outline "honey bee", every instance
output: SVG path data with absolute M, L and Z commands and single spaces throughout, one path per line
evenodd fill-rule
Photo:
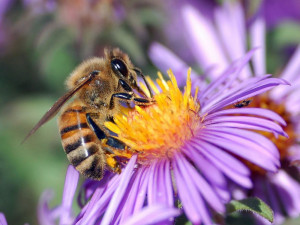
M 120 110 L 121 102 L 130 103 L 133 101 L 138 106 L 146 106 L 154 103 L 153 96 L 150 87 L 140 69 L 136 68 L 131 62 L 128 56 L 117 48 L 113 49 L 105 49 L 104 53 L 104 58 L 92 58 L 82 63 L 74 70 L 66 81 L 67 93 L 57 100 L 55 103 L 28 134 L 24 141 L 40 127 L 58 113 L 63 106 L 61 113 L 58 119 L 58 124 L 63 147 L 69 161 L 80 173 L 89 178 L 97 180 L 101 180 L 106 166 L 115 172 L 121 172 L 121 168 L 119 163 L 114 154 L 114 150 L 123 150 L 128 149 L 126 145 L 115 137 L 114 138 L 104 126 L 104 121 L 113 121 L 113 116 Z M 137 84 L 137 75 L 142 77 L 150 93 L 150 97 L 148 97 Z M 64 106 L 64 104 L 73 96 L 75 96 L 74 100 Z

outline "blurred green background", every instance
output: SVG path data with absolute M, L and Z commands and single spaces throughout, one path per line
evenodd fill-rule
M 64 81 L 78 63 L 90 56 L 102 56 L 104 46 L 117 46 L 129 54 L 134 64 L 143 69 L 145 74 L 156 75 L 156 69 L 151 63 L 147 55 L 148 46 L 155 40 L 169 45 L 165 29 L 170 22 L 167 2 L 156 0 L 131 0 L 127 1 L 99 0 L 90 1 L 82 0 L 67 0 L 63 1 L 47 0 L 0 0 L 0 148 L 0 212 L 4 212 L 9 224 L 37 223 L 36 215 L 39 198 L 44 190 L 49 188 L 54 190 L 56 194 L 53 205 L 59 204 L 61 198 L 65 174 L 68 163 L 62 148 L 55 118 L 51 120 L 21 146 L 21 142 L 28 132 L 55 101 L 59 97 L 64 93 Z M 275 72 L 280 65 L 284 65 L 289 54 L 289 46 L 294 46 L 299 34 L 299 26 L 292 23 L 287 23 L 270 30 L 268 36 L 268 72 Z

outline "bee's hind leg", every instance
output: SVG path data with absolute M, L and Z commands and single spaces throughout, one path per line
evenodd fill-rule
M 115 172 L 120 173 L 121 171 L 121 167 L 118 161 L 114 152 L 114 148 L 116 150 L 125 150 L 128 148 L 126 144 L 114 137 L 109 135 L 98 126 L 94 121 L 89 113 L 86 114 L 87 121 L 89 125 L 96 135 L 101 142 L 102 148 L 102 149 L 106 151 L 106 157 L 107 165 Z
M 121 166 L 119 162 L 116 158 L 117 155 L 114 152 L 114 150 L 116 150 L 120 151 L 125 150 L 128 148 L 125 143 L 112 136 L 106 136 L 108 137 L 102 140 L 103 149 L 112 154 L 106 154 L 106 158 L 107 164 L 114 172 L 121 173 Z

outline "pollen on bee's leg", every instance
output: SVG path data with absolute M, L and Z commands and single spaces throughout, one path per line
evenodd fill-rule
M 121 169 L 119 164 L 115 157 L 114 156 L 114 155 L 107 154 L 106 157 L 106 159 L 107 165 L 114 171 L 112 172 L 121 173 Z

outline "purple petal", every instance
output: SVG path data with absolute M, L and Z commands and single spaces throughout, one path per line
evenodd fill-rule
M 6 13 L 9 9 L 11 6 L 13 2 L 12 0 L 2 0 L 0 3 L 0 22 L 1 20 L 0 24 L 2 22 L 4 17 Z
M 235 167 L 234 169 L 235 164 L 231 164 L 225 161 L 220 157 L 217 155 L 214 156 L 209 153 L 220 149 L 209 143 L 204 143 L 198 144 L 194 143 L 194 148 L 198 150 L 198 154 L 201 153 L 218 168 L 228 177 L 235 182 L 240 185 L 246 188 L 250 188 L 252 187 L 252 183 L 250 179 L 247 174 L 241 174 Z M 240 162 L 239 164 L 236 165 L 240 165 Z M 197 157 L 196 154 L 195 157 Z M 245 166 L 244 169 L 245 171 Z
M 300 20 L 300 15 L 299 13 L 300 9 L 300 5 L 298 0 L 287 0 L 283 1 L 279 0 L 275 0 L 271 1 L 261 1 L 263 9 L 264 17 L 267 23 L 268 27 L 269 28 L 273 28 L 277 25 L 278 26 L 283 23 L 287 22 L 287 23 L 291 21 L 291 22 L 295 21 L 296 22 Z
M 222 50 L 222 47 L 219 40 L 217 39 L 218 35 L 216 33 L 215 29 L 210 21 L 206 20 L 196 9 L 189 5 L 182 6 L 182 15 L 189 38 L 190 49 L 199 63 L 205 71 L 210 70 L 208 69 L 215 65 L 215 70 L 211 74 L 212 77 L 217 77 L 228 65 L 228 61 Z
M 43 192 L 41 197 L 40 198 L 38 208 L 38 220 L 40 224 L 47 225 L 52 225 L 56 224 L 55 222 L 59 217 L 61 214 L 60 206 L 53 209 L 49 209 L 49 202 L 53 199 L 54 195 L 53 191 L 51 190 L 47 190 Z
M 209 104 L 205 105 L 205 109 L 202 109 L 202 112 L 209 113 L 219 110 L 227 106 L 235 103 L 241 100 L 246 99 L 265 92 L 276 86 L 277 86 L 281 84 L 288 84 L 287 82 L 281 79 L 275 78 L 267 78 L 267 76 L 263 76 L 261 80 L 260 81 L 253 84 L 252 85 L 251 80 L 256 80 L 256 78 L 249 79 L 245 81 L 240 84 L 236 88 L 232 88 L 227 92 L 220 96 L 219 99 L 215 99 L 211 102 Z M 245 89 L 241 89 L 244 85 Z
M 300 59 L 300 45 L 299 45 L 292 57 L 289 61 L 289 62 L 285 69 L 282 73 L 281 78 L 286 80 L 290 82 L 294 82 L 297 79 L 299 79 L 300 69 L 299 61 Z
M 266 119 L 256 117 L 244 116 L 221 116 L 217 117 L 214 117 L 216 118 L 210 120 L 204 121 L 204 125 L 209 126 L 219 124 L 230 127 L 236 128 L 253 129 L 258 130 L 262 130 L 275 133 L 288 137 L 286 133 L 283 130 L 281 126 L 274 122 Z
M 245 17 L 241 4 L 238 2 L 224 2 L 223 6 L 216 9 L 215 14 L 215 21 L 223 43 L 226 49 L 226 52 L 229 56 L 231 61 L 234 61 L 243 56 L 246 52 L 246 38 L 245 34 L 246 34 L 245 28 L 246 26 L 244 17 Z M 248 65 L 242 70 L 240 78 L 251 77 L 251 72 Z
M 129 161 L 122 174 L 121 173 L 121 177 L 119 185 L 116 190 L 114 195 L 112 197 L 104 215 L 103 219 L 101 223 L 103 225 L 107 224 L 108 225 L 115 215 L 115 213 L 122 198 L 125 192 L 127 186 L 130 180 L 131 176 L 137 157 L 135 154 Z
M 300 71 L 300 67 L 299 63 L 300 59 L 300 45 L 299 45 L 289 62 L 285 69 L 284 70 L 281 75 L 281 78 L 286 80 L 292 83 L 293 85 L 294 86 L 300 79 L 300 75 L 299 77 Z M 280 98 L 280 99 L 287 94 L 290 90 L 291 89 L 285 88 L 286 89 L 280 88 L 282 89 L 277 88 L 273 90 L 272 89 L 271 95 L 272 99 L 276 99 Z
M 266 182 L 266 190 L 264 194 L 267 194 L 268 198 L 269 201 L 272 209 L 273 209 L 274 213 L 274 221 L 281 223 L 284 221 L 284 217 L 283 213 L 281 209 L 281 206 L 278 200 L 277 195 L 277 194 L 274 189 L 269 182 Z
M 145 221 L 147 221 L 147 224 L 157 224 L 157 223 L 165 221 L 177 216 L 180 214 L 180 210 L 174 208 L 170 208 L 165 206 L 159 205 L 154 205 L 143 208 L 143 210 L 138 213 L 133 215 L 133 216 L 123 223 L 121 224 L 128 225 L 134 225 L 145 224 Z
M 174 196 L 172 183 L 171 174 L 170 161 L 166 161 L 164 164 L 164 170 L 162 171 L 163 175 L 160 176 L 163 177 L 164 177 L 164 183 L 166 192 L 167 200 L 167 204 L 169 207 L 173 206 L 174 202 Z
M 238 92 L 234 92 L 234 88 L 233 88 L 227 93 L 227 97 L 225 100 L 221 101 L 217 104 L 210 110 L 211 112 L 224 107 L 235 103 L 238 101 L 252 97 L 258 95 L 267 91 L 274 87 L 283 84 L 283 85 L 287 85 L 289 84 L 285 81 L 281 79 L 275 78 L 269 78 L 267 79 L 262 80 L 254 85 L 248 84 L 248 88 L 242 89 Z M 239 85 L 241 86 L 246 85 L 247 85 L 247 81 L 246 81 Z M 229 99 L 228 95 L 229 96 L 231 97 Z
M 180 86 L 184 86 L 186 82 L 186 75 L 189 68 L 190 67 L 172 52 L 168 49 L 162 45 L 158 43 L 152 43 L 149 50 L 149 55 L 152 61 L 160 70 L 164 72 L 170 69 L 172 69 L 173 72 L 176 77 L 177 82 L 179 87 Z M 199 78 L 197 74 L 192 71 L 191 74 L 191 79 L 193 80 Z
M 197 190 L 197 188 L 193 182 L 193 178 L 190 173 L 189 169 L 184 165 L 189 163 L 184 159 L 183 155 L 176 155 L 173 165 L 174 165 L 174 169 L 175 181 L 178 188 L 178 192 L 180 199 L 182 202 L 183 208 L 188 218 L 192 223 L 200 224 L 202 220 L 204 224 L 210 224 L 212 223 L 210 214 L 201 196 Z
M 267 151 L 277 159 L 279 158 L 279 153 L 274 143 L 264 136 L 258 133 L 246 130 L 228 128 L 222 127 L 222 129 L 216 128 L 211 126 L 208 128 L 206 128 L 206 130 L 219 136 L 223 137 L 224 134 L 228 134 L 233 135 L 228 138 L 229 139 L 233 139 L 236 137 L 238 137 L 246 139 L 249 141 L 253 142 L 257 145 L 258 145 L 262 148 Z
M 226 122 L 222 122 L 222 123 L 210 125 L 209 126 L 217 129 L 230 128 L 235 128 L 241 130 L 240 128 L 245 129 L 251 130 L 262 131 L 270 132 L 270 129 L 260 126 L 250 124 L 246 124 Z M 285 137 L 288 137 L 288 135 L 283 131 L 279 134 Z M 276 138 L 278 137 L 278 133 L 273 133 L 273 134 Z
M 147 196 L 148 203 L 150 206 L 154 204 L 155 204 L 155 200 L 156 182 L 158 172 L 158 168 L 157 163 L 153 164 L 152 164 L 149 169 L 150 170 L 149 177 L 150 177 L 148 185 Z
M 219 169 L 215 167 L 215 165 L 201 155 L 196 153 L 195 152 L 191 145 L 187 145 L 183 148 L 183 152 L 188 156 L 191 161 L 194 162 L 197 167 L 201 172 L 206 179 L 207 179 L 214 188 L 217 194 L 226 202 L 229 200 L 230 196 L 227 189 L 227 182 L 224 176 Z
M 217 195 L 212 188 L 196 169 L 190 164 L 189 163 L 185 163 L 184 165 L 186 170 L 189 171 L 189 175 L 194 178 L 192 180 L 195 186 L 209 205 L 218 212 L 224 212 L 225 208 L 223 203 L 222 203 L 220 199 Z
M 211 108 L 217 103 L 221 102 L 221 100 L 226 100 L 230 97 L 234 96 L 241 92 L 244 92 L 246 87 L 247 88 L 251 87 L 258 84 L 256 83 L 267 78 L 264 76 L 257 78 L 248 79 L 241 83 L 242 82 L 236 83 L 239 81 L 238 77 L 240 73 L 244 67 L 249 61 L 255 50 L 254 48 L 253 50 L 249 51 L 245 56 L 231 64 L 227 69 L 219 78 L 215 80 L 202 91 L 199 93 L 198 98 L 201 104 L 202 108 L 202 112 L 206 112 L 207 110 Z M 239 101 L 238 99 L 234 98 L 233 101 Z
M 271 181 L 275 186 L 277 190 L 278 195 L 280 198 L 281 203 L 283 206 L 285 210 L 290 217 L 295 217 L 299 216 L 300 212 L 300 184 L 291 177 L 284 171 L 281 169 L 278 173 L 273 176 L 272 175 Z
M 110 181 L 107 185 L 106 190 L 103 194 L 103 192 L 102 188 L 96 190 L 91 199 L 78 216 L 77 218 L 78 222 L 78 224 L 89 224 L 89 221 L 93 220 L 92 221 L 97 219 L 105 210 L 108 204 L 111 199 L 112 194 L 113 195 L 120 183 L 121 175 L 115 175 Z
M 270 171 L 275 172 L 277 171 L 277 167 L 279 163 L 279 160 L 275 160 L 267 154 L 266 153 L 266 152 L 251 148 L 251 146 L 248 146 L 248 143 L 242 144 L 244 143 L 236 142 L 235 139 L 229 140 L 225 138 L 221 137 L 214 136 L 214 135 L 203 134 L 202 133 L 201 138 L 204 142 L 208 142 L 221 148 L 225 149 L 230 152 L 235 154 L 261 167 L 265 169 Z M 256 157 L 259 155 L 261 157 Z
M 221 172 L 217 168 L 201 155 L 197 154 L 197 156 L 195 156 L 195 152 L 194 149 L 190 143 L 184 147 L 183 150 L 183 151 L 189 158 L 191 160 L 195 163 L 197 167 L 206 178 L 208 180 L 215 185 L 221 187 L 226 187 L 227 185 L 226 180 Z M 214 174 L 214 176 L 211 176 L 211 174 Z
M 254 48 L 260 48 L 255 53 L 252 59 L 254 72 L 255 75 L 262 75 L 266 73 L 266 67 L 265 69 L 266 64 L 265 57 L 266 59 L 265 52 L 266 48 L 265 43 L 265 36 L 266 30 L 265 32 L 266 27 L 264 19 L 260 16 L 253 23 L 250 28 L 250 35 L 251 47 Z
M 229 114 L 243 114 L 254 115 L 267 118 L 277 122 L 285 126 L 286 124 L 285 120 L 280 116 L 276 113 L 270 110 L 261 108 L 238 108 L 240 109 L 235 108 L 233 109 L 228 109 L 215 112 L 206 116 L 205 119 L 208 120 L 215 117 L 216 116 L 221 116 Z
M 295 144 L 289 148 L 289 155 L 288 157 L 289 163 L 290 161 L 293 166 L 293 161 L 298 165 L 300 162 L 300 147 L 297 143 Z
M 110 224 L 122 224 L 122 223 L 121 219 L 126 220 L 132 215 L 132 210 L 135 205 L 135 199 L 137 195 L 138 192 L 134 192 L 133 186 L 135 186 L 139 184 L 140 179 L 139 178 L 141 177 L 137 177 L 137 175 L 141 175 L 139 172 L 138 174 L 136 170 L 134 170 L 132 175 L 121 200 L 118 205 L 117 209 L 114 214 L 116 214 L 115 215 L 111 221 Z
M 211 100 L 213 98 L 212 95 L 215 95 L 218 89 L 223 86 L 224 82 L 227 86 L 231 86 L 231 85 L 234 81 L 243 67 L 248 63 L 253 54 L 255 50 L 250 50 L 245 56 L 238 60 L 237 60 L 230 65 L 222 74 L 218 76 L 218 78 L 212 81 L 204 90 L 199 93 L 198 97 L 200 101 L 203 104 L 204 99 L 209 99 Z
M 4 214 L 2 213 L 0 213 L 0 225 L 7 225 L 7 222 Z
M 211 156 L 217 159 L 223 164 L 225 165 L 232 170 L 235 170 L 236 172 L 237 173 L 245 176 L 249 176 L 250 175 L 250 171 L 249 170 L 246 166 L 233 156 L 229 154 L 225 151 L 214 146 L 206 143 L 198 143 L 200 147 L 203 147 L 201 153 L 202 153 L 206 156 L 210 155 Z M 196 148 L 197 143 L 194 139 L 193 143 L 193 147 L 194 145 L 195 149 L 199 149 L 200 148 Z
M 263 144 L 259 142 L 254 138 L 258 136 L 257 133 L 251 131 L 247 132 L 247 130 L 244 134 L 248 133 L 248 135 L 242 135 L 243 131 L 238 131 L 234 129 L 232 130 L 228 129 L 227 132 L 216 130 L 210 132 L 211 135 L 214 135 L 218 137 L 227 138 L 228 140 L 232 139 L 233 140 L 237 143 L 245 146 L 253 151 L 257 151 L 258 154 L 262 155 L 262 154 L 267 157 L 272 161 L 273 161 L 275 165 L 279 167 L 280 166 L 279 159 L 279 154 L 277 149 L 276 146 L 271 144 L 271 142 L 266 142 L 269 139 L 265 138 L 264 140 L 266 143 L 267 144 Z M 207 134 L 208 128 L 205 133 Z M 264 137 L 262 136 L 261 141 Z
M 190 221 L 195 224 L 200 224 L 202 220 L 202 219 L 198 212 L 197 207 L 199 207 L 196 202 L 197 200 L 192 197 L 197 195 L 197 193 L 195 192 L 191 193 L 191 190 L 189 190 L 189 185 L 185 181 L 182 174 L 187 171 L 181 171 L 180 167 L 179 169 L 177 163 L 173 163 L 172 166 L 173 166 L 174 174 L 176 185 L 178 189 L 178 194 L 183 205 L 183 209 L 187 209 L 185 213 Z
M 68 167 L 65 182 L 64 190 L 63 193 L 63 197 L 61 207 L 63 212 L 60 218 L 60 224 L 70 224 L 73 220 L 74 219 L 71 214 L 72 214 L 72 206 L 73 200 L 76 190 L 79 178 L 79 174 L 78 171 L 76 171 L 74 167 L 70 165 Z
M 148 167 L 144 167 L 142 168 L 141 169 L 142 177 L 140 186 L 138 194 L 136 198 L 135 205 L 133 209 L 133 213 L 139 212 L 142 208 L 145 202 L 145 198 L 147 193 L 147 188 L 150 177 L 149 174 L 150 172 Z
M 119 205 L 122 206 L 126 206 L 124 207 L 119 207 L 119 210 L 115 214 L 120 216 L 120 224 L 121 224 L 129 218 L 133 213 L 137 196 L 139 193 L 140 186 L 143 179 L 143 173 L 139 172 L 136 172 L 133 176 L 130 182 L 132 184 L 128 185 L 127 197 L 125 193 L 125 195 Z
M 174 202 L 173 197 L 173 193 L 170 174 L 170 169 L 169 162 L 161 161 L 157 161 L 154 165 L 150 167 L 150 171 L 151 171 L 153 166 L 154 168 L 154 172 L 152 176 L 150 176 L 148 187 L 148 204 L 150 205 L 155 204 L 159 204 L 169 206 L 173 206 Z M 166 163 L 166 165 L 168 170 L 164 169 Z
M 100 184 L 99 184 L 100 182 L 88 179 L 87 178 L 81 186 L 77 197 L 77 200 L 79 207 L 83 208 L 87 203 L 90 199 L 96 190 L 98 187 L 99 189 Z M 108 176 L 106 176 L 102 178 L 104 179 Z M 104 191 L 104 187 L 102 190 Z
M 292 83 L 294 84 L 292 85 L 294 86 L 290 87 L 290 90 L 288 94 L 287 92 L 287 96 L 283 96 L 280 100 L 279 104 L 283 102 L 285 103 L 285 106 L 288 111 L 292 114 L 295 115 L 299 114 L 300 102 L 300 81 L 299 84 Z
M 170 170 L 166 170 L 165 167 L 166 162 L 159 162 L 159 171 L 157 183 L 156 198 L 156 202 L 162 204 L 166 205 L 170 207 L 173 206 L 174 202 L 173 195 L 174 194 L 172 190 L 171 177 Z M 169 166 L 168 169 L 170 169 Z

